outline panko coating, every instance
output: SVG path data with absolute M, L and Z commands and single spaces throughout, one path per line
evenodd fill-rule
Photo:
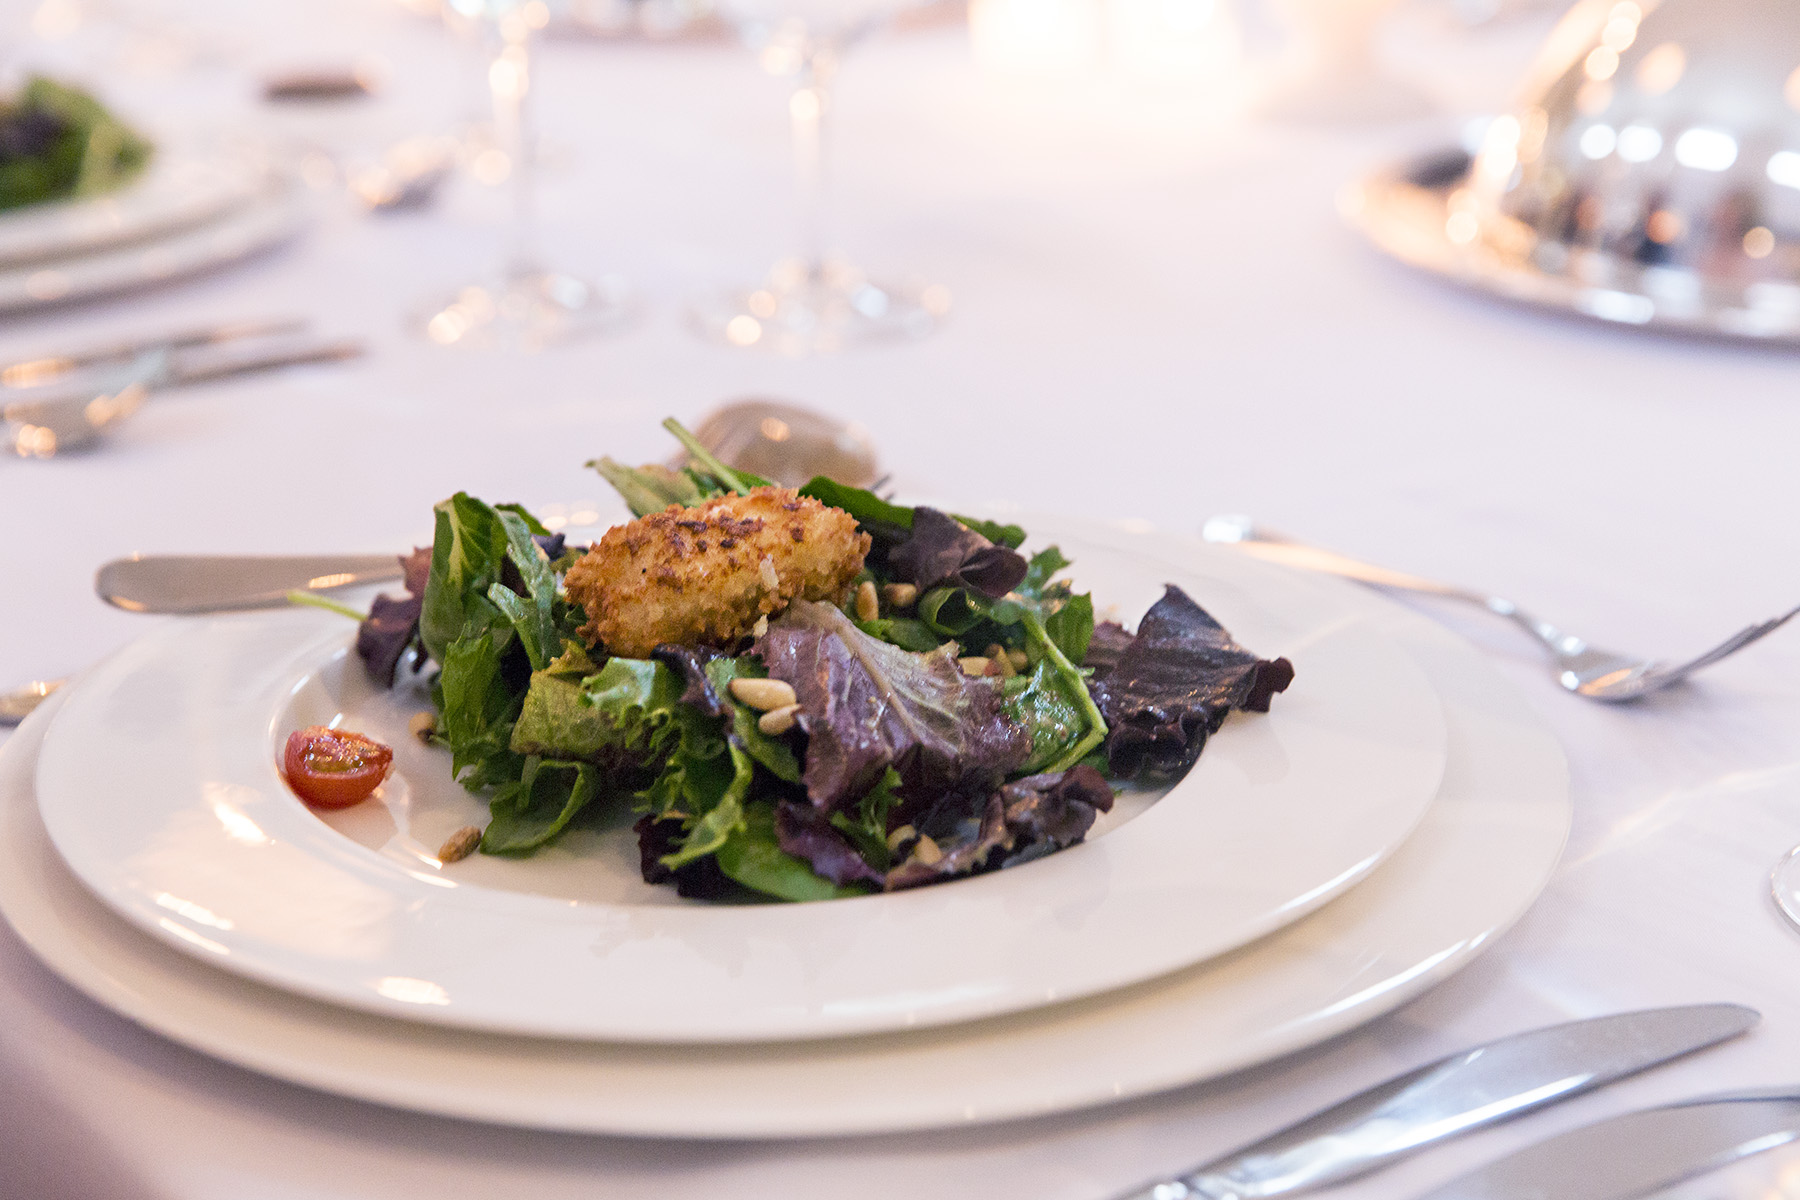
M 569 600 L 581 606 L 589 618 L 579 631 L 591 643 L 621 657 L 647 658 L 660 643 L 725 647 L 751 635 L 757 619 L 779 613 L 797 598 L 836 602 L 860 572 L 871 542 L 850 514 L 789 489 L 770 486 L 720 497 L 686 508 L 676 505 L 609 530 L 567 572 L 563 583 Z

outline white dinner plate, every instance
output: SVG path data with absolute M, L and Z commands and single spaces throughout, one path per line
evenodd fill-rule
M 50 836 L 77 876 L 126 918 L 193 956 L 303 994 L 394 1016 L 516 1034 L 669 1042 L 809 1038 L 918 1027 L 1014 1011 L 1131 984 L 1234 948 L 1298 919 L 1363 878 L 1410 833 L 1434 797 L 1445 759 L 1444 716 L 1430 684 L 1349 585 L 1277 569 L 1227 550 L 1200 546 L 1157 558 L 1156 542 L 1041 520 L 1034 523 L 1075 560 L 1078 580 L 1134 618 L 1177 581 L 1257 653 L 1290 657 L 1298 677 L 1267 714 L 1234 715 L 1179 786 L 1090 842 L 1014 869 L 906 892 L 808 904 L 722 905 L 685 901 L 642 883 L 628 824 L 525 860 L 474 859 L 442 868 L 432 856 L 444 832 L 483 816 L 483 805 L 449 780 L 448 755 L 407 744 L 405 702 L 366 687 L 343 618 L 304 609 L 167 623 L 78 682 L 44 745 L 36 787 Z M 291 730 L 340 718 L 405 750 L 386 790 L 390 836 L 374 846 L 339 833 L 298 802 L 276 771 L 277 754 Z
M 298 184 L 281 174 L 270 174 L 251 199 L 208 220 L 177 226 L 145 239 L 105 245 L 91 252 L 44 261 L 26 261 L 0 266 L 0 313 L 25 310 L 141 288 L 227 265 L 274 246 L 298 234 L 309 217 L 309 204 Z
M 1365 883 L 1315 914 L 1233 954 L 1124 991 L 1013 1016 L 911 1033 L 817 1042 L 716 1047 L 627 1046 L 479 1035 L 350 1012 L 247 982 L 199 964 L 115 917 L 73 878 L 47 842 L 32 791 L 33 762 L 56 697 L 0 750 L 0 912 L 47 966 L 94 999 L 157 1032 L 223 1060 L 321 1090 L 418 1111 L 527 1127 L 688 1138 L 832 1135 L 950 1126 L 1046 1114 L 1156 1092 L 1249 1066 L 1322 1042 L 1403 1004 L 1470 962 L 1518 918 L 1540 893 L 1559 857 L 1570 822 L 1567 770 L 1556 738 L 1474 650 L 1416 616 L 1391 607 L 1398 634 L 1441 692 L 1449 724 L 1449 762 L 1437 802 L 1408 842 Z
M 31 205 L 0 212 L 0 269 L 12 270 L 27 264 L 43 265 L 65 258 L 167 234 L 215 220 L 261 196 L 269 187 L 269 168 L 264 156 L 249 148 L 220 146 L 205 149 L 159 140 L 156 152 L 139 177 L 116 191 L 92 197 Z

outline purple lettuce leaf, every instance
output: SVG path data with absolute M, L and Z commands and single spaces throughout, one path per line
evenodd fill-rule
M 923 592 L 939 586 L 959 586 L 999 599 L 1019 584 L 1029 567 L 1025 559 L 1013 550 L 997 544 L 938 510 L 922 506 L 915 508 L 910 536 L 888 554 L 888 566 L 899 581 L 913 583 Z
M 1085 652 L 1081 665 L 1091 670 L 1095 679 L 1105 676 L 1116 666 L 1121 656 L 1134 640 L 1134 636 L 1116 622 L 1106 621 L 1095 625 Z
M 825 811 L 841 808 L 870 790 L 890 765 L 900 773 L 903 795 L 931 799 L 952 791 L 990 792 L 1031 750 L 1026 731 L 1002 719 L 999 680 L 966 677 L 957 662 L 954 642 L 925 653 L 909 652 L 866 635 L 833 606 L 798 600 L 756 643 L 754 650 L 772 676 L 793 685 L 800 705 L 799 725 L 809 738 L 802 780 L 812 804 Z
M 807 804 L 782 800 L 775 807 L 775 830 L 780 848 L 787 853 L 806 861 L 818 875 L 840 886 L 858 882 L 883 884 L 883 876 L 868 863 L 843 834 L 831 825 L 829 817 L 822 811 Z
M 1178 774 L 1192 766 L 1210 733 L 1216 731 L 1232 709 L 1267 712 L 1272 694 L 1286 689 L 1295 672 L 1287 659 L 1263 660 L 1236 643 L 1221 625 L 1179 588 L 1168 584 L 1165 594 L 1140 621 L 1139 632 L 1108 672 L 1090 682 L 1090 690 L 1110 730 L 1105 747 L 1112 776 L 1126 779 L 1139 773 Z
M 915 854 L 886 873 L 885 888 L 891 892 L 973 873 L 999 864 L 997 859 L 990 860 L 996 850 L 1004 850 L 1008 840 L 1004 804 L 998 791 L 980 797 L 954 793 L 945 796 L 918 822 L 918 832 L 931 837 L 940 855 L 929 863 Z
M 404 574 L 405 595 L 397 598 L 386 594 L 377 595 L 371 605 L 369 616 L 359 625 L 355 645 L 370 677 L 384 687 L 392 687 L 400 658 L 417 635 L 424 594 L 430 571 L 432 548 L 425 546 L 399 558 Z
M 1100 812 L 1110 811 L 1114 798 L 1113 790 L 1098 770 L 1088 764 L 1079 764 L 1064 772 L 1030 776 L 1005 785 L 1000 792 L 1007 830 L 1013 843 L 1008 863 L 1025 861 L 1082 841 Z

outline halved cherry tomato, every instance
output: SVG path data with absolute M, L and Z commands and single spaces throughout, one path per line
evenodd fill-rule
M 381 783 L 390 769 L 393 755 L 391 748 L 359 733 L 315 726 L 291 734 L 285 749 L 284 764 L 287 781 L 302 800 L 316 807 L 331 809 L 347 807 L 368 798 Z

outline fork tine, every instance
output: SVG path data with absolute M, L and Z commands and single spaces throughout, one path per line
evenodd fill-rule
M 1660 676 L 1666 673 L 1670 682 L 1717 662 L 1760 639 L 1800 614 L 1799 606 L 1779 616 L 1740 631 L 1715 648 L 1686 663 L 1656 673 Z

